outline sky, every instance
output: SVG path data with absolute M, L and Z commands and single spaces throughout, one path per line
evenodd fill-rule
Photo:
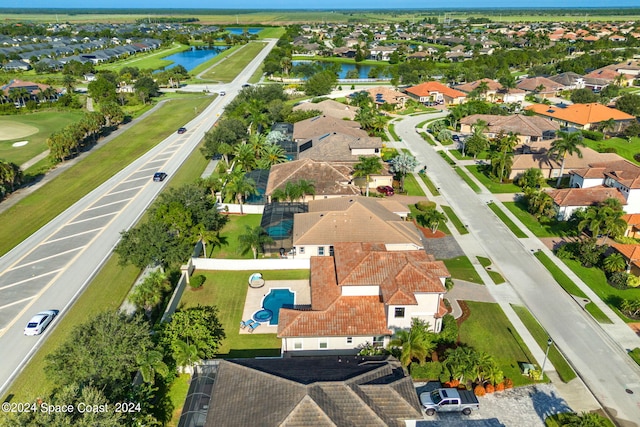
M 298 0 L 242 0 L 235 2 L 221 2 L 214 0 L 188 0 L 184 1 L 166 0 L 72 0 L 0 0 L 0 8 L 79 8 L 83 9 L 96 8 L 103 8 L 115 9 L 119 8 L 160 9 L 272 9 L 390 9 L 477 8 L 569 8 L 573 7 L 588 8 L 640 7 L 640 0 L 594 0 L 587 2 L 580 0 L 522 0 L 518 1 L 508 0 L 398 0 L 394 1 L 384 0 L 307 0 L 302 2 Z

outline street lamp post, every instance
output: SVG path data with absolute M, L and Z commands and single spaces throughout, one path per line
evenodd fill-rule
M 542 378 L 544 378 L 544 370 L 545 366 L 548 356 L 549 350 L 553 342 L 550 336 L 547 341 L 547 348 L 545 354 L 545 355 L 541 369 Z

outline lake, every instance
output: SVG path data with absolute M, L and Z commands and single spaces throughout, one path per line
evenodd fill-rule
M 174 62 L 164 69 L 170 69 L 178 65 L 182 65 L 187 71 L 190 71 L 199 65 L 215 57 L 225 50 L 229 48 L 228 46 L 218 46 L 210 48 L 199 47 L 197 48 L 192 45 L 191 50 L 185 51 L 170 55 L 161 59 L 172 61 Z
M 369 78 L 369 73 L 374 66 L 370 65 L 359 64 L 351 63 L 338 63 L 341 68 L 338 74 L 338 79 L 345 79 L 347 74 L 351 70 L 356 70 L 358 73 L 358 78 L 364 79 Z M 324 62 L 318 61 L 314 61 L 296 60 L 291 62 L 293 66 L 305 63 L 313 62 L 315 64 L 321 64 Z
M 239 35 L 243 34 L 245 30 L 250 34 L 255 34 L 259 33 L 262 29 L 263 28 L 246 28 L 236 27 L 230 28 L 228 27 L 224 29 L 227 31 L 231 34 Z

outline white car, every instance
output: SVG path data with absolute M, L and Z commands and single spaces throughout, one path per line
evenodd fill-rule
M 24 334 L 28 336 L 38 335 L 42 333 L 49 324 L 53 321 L 54 317 L 58 314 L 59 310 L 47 310 L 39 313 L 32 317 L 30 321 L 27 324 L 24 330 Z

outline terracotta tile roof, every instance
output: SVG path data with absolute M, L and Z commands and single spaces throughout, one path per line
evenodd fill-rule
M 603 162 L 590 164 L 590 166 L 597 169 L 602 169 L 604 176 L 608 177 L 629 188 L 635 189 L 640 188 L 640 167 L 624 159 L 613 162 Z
M 542 137 L 545 131 L 560 130 L 560 124 L 539 116 L 526 116 L 518 114 L 514 115 L 504 116 L 485 114 L 473 114 L 460 120 L 461 124 L 471 125 L 475 124 L 478 120 L 484 120 L 487 124 L 487 132 L 498 134 L 500 131 L 517 133 L 518 135 Z
M 382 98 L 386 103 L 393 104 L 397 104 L 401 98 L 407 98 L 406 94 L 390 88 L 382 86 L 377 86 L 379 87 L 368 88 L 364 90 L 369 93 L 372 98 L 375 102 L 377 94 L 382 94 Z
M 640 225 L 640 214 L 627 214 L 622 216 L 622 218 L 629 226 L 633 226 Z
M 372 198 L 358 197 L 343 197 L 328 199 L 319 199 L 309 203 L 309 212 L 294 215 L 293 241 L 294 245 L 316 245 L 323 244 L 334 245 L 339 242 L 379 242 L 383 240 L 385 244 L 409 244 L 418 248 L 422 247 L 421 235 L 413 223 L 407 221 L 403 221 L 401 217 L 385 208 L 383 204 Z
M 36 94 L 42 92 L 52 86 L 50 86 L 45 84 L 19 80 L 15 79 L 4 85 L 0 88 L 6 96 L 10 91 L 23 88 L 27 90 L 30 94 Z
M 310 275 L 311 303 L 312 309 L 321 311 L 325 310 L 341 296 L 341 289 L 337 284 L 333 257 L 314 257 L 310 258 Z
M 310 337 L 321 336 L 325 337 L 340 336 L 368 336 L 391 335 L 392 333 L 387 326 L 385 307 L 377 296 L 341 296 L 335 300 L 333 304 L 323 311 L 306 311 L 280 308 L 277 337 L 286 337 Z
M 360 124 L 354 121 L 344 120 L 322 115 L 295 123 L 293 137 L 295 141 L 304 140 L 308 140 L 329 133 L 337 132 L 355 137 L 368 137 L 368 133 L 360 128 Z
M 622 244 L 613 242 L 609 244 L 620 253 L 628 260 L 632 262 L 636 266 L 640 267 L 640 245 L 636 244 Z
M 569 173 L 573 170 L 581 170 L 590 167 L 594 162 L 607 161 L 617 161 L 621 157 L 614 153 L 599 153 L 587 147 L 579 147 L 582 153 L 582 157 L 575 155 L 568 155 L 565 159 L 565 172 Z M 548 148 L 541 148 L 538 153 L 515 155 L 514 157 L 512 169 L 517 170 L 527 169 L 533 167 L 539 168 L 545 170 L 560 168 L 560 163 L 553 159 L 549 159 L 547 154 Z
M 469 93 L 476 89 L 482 82 L 486 82 L 488 86 L 488 91 L 498 91 L 504 87 L 498 82 L 494 80 L 487 78 L 483 78 L 485 79 L 478 80 L 468 83 L 456 86 L 456 89 L 466 93 Z
M 449 311 L 445 304 L 444 299 L 442 299 L 441 301 L 440 299 L 439 309 L 436 317 L 439 318 L 441 318 L 445 316 Z
M 575 188 L 555 190 L 549 192 L 550 196 L 554 199 L 555 204 L 562 207 L 571 206 L 591 206 L 599 204 L 610 198 L 614 198 L 620 201 L 622 205 L 626 205 L 627 201 L 620 191 L 616 188 L 597 186 L 598 187 L 582 188 Z
M 560 108 L 553 106 L 549 106 L 542 104 L 536 104 L 526 107 L 527 110 L 531 110 L 540 115 L 582 125 L 602 122 L 609 119 L 620 120 L 634 120 L 635 117 L 616 109 L 607 107 L 598 103 L 592 103 L 588 104 L 577 104 L 567 105 L 566 108 Z
M 458 90 L 449 87 L 438 82 L 433 81 L 429 81 L 406 89 L 407 92 L 420 97 L 427 97 L 434 93 L 440 93 L 450 98 L 462 98 L 466 97 L 466 94 Z
M 342 120 L 346 118 L 350 120 L 354 119 L 359 109 L 358 107 L 348 105 L 329 99 L 330 100 L 325 100 L 318 103 L 304 102 L 292 108 L 295 111 L 303 110 L 302 111 L 316 110 L 320 111 L 323 115 Z
M 202 404 L 208 404 L 205 427 L 241 427 L 250 426 L 273 427 L 333 427 L 337 426 L 368 427 L 379 426 L 400 427 L 405 425 L 404 420 L 421 418 L 420 405 L 411 378 L 407 376 L 397 360 L 389 358 L 383 360 L 363 357 L 344 359 L 333 356 L 273 359 L 242 359 L 220 360 L 209 400 Z
M 285 187 L 287 182 L 291 181 L 296 182 L 301 179 L 309 180 L 314 182 L 316 196 L 352 196 L 360 194 L 360 190 L 357 186 L 348 183 L 352 180 L 351 174 L 352 172 L 352 164 L 348 163 L 316 161 L 309 159 L 299 160 L 273 165 L 270 170 L 267 186 L 265 191 L 266 195 L 271 195 L 275 189 Z
M 593 78 L 604 79 L 609 81 L 613 81 L 621 74 L 614 70 L 606 68 L 600 68 L 602 69 L 595 70 L 585 75 L 586 78 Z
M 587 168 L 579 169 L 568 172 L 571 174 L 574 174 L 586 179 L 600 179 L 604 180 L 604 174 L 605 168 L 593 168 L 589 167 Z

